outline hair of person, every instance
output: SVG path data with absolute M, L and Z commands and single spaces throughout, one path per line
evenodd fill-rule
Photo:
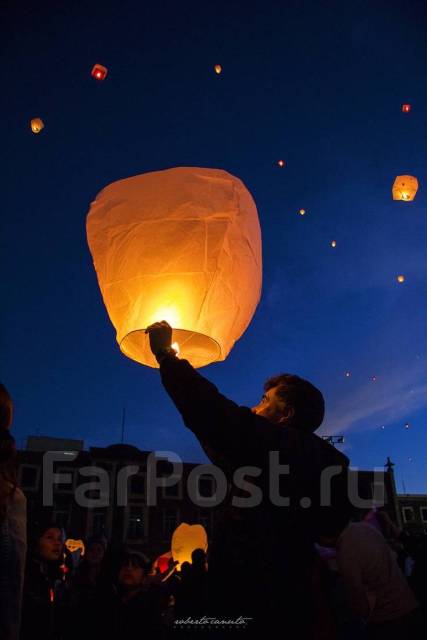
M 11 397 L 5 386 L 0 382 L 0 430 L 8 430 L 10 426 L 12 415 L 13 402 Z
M 285 402 L 287 406 L 293 408 L 294 414 L 287 424 L 292 427 L 306 431 L 313 432 L 320 426 L 323 420 L 325 411 L 325 405 L 322 393 L 312 384 L 306 380 L 296 375 L 287 373 L 283 373 L 272 377 L 267 380 L 264 385 L 264 390 L 268 391 L 273 388 L 277 388 L 277 396 Z
M 6 516 L 8 504 L 12 498 L 17 486 L 17 474 L 16 451 L 15 441 L 7 429 L 0 429 L 0 524 Z

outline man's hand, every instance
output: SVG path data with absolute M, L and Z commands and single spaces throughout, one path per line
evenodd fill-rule
M 148 327 L 145 332 L 149 334 L 151 352 L 155 355 L 162 349 L 170 348 L 172 340 L 172 329 L 169 324 L 165 321 L 161 321 L 153 324 Z

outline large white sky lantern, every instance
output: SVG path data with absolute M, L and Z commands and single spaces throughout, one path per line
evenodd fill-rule
M 117 340 L 123 353 L 133 360 L 152 367 L 158 366 L 150 350 L 146 326 L 165 319 L 173 328 L 173 342 L 178 343 L 180 356 L 187 359 L 197 368 L 225 358 L 249 325 L 260 298 L 262 282 L 262 255 L 260 227 L 255 202 L 242 181 L 223 170 L 185 167 L 149 173 L 118 181 L 103 189 L 92 204 L 87 219 L 87 236 L 104 302 L 111 320 L 117 332 Z

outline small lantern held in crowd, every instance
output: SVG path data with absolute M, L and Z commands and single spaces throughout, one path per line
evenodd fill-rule
M 191 555 L 195 549 L 203 549 L 206 553 L 208 546 L 207 534 L 203 526 L 199 524 L 192 525 L 182 522 L 175 530 L 172 537 L 171 549 L 173 559 L 178 562 L 178 570 L 183 562 L 192 562 Z
M 149 347 L 149 337 L 144 330 L 152 324 L 164 320 L 173 328 L 172 342 L 179 345 L 180 357 L 188 359 L 195 368 L 225 359 L 250 322 L 260 299 L 262 276 L 261 234 L 256 206 L 249 192 L 239 179 L 222 170 L 190 167 L 181 167 L 136 176 L 116 182 L 103 189 L 91 206 L 87 221 L 87 236 L 105 305 L 117 333 L 117 342 L 126 356 L 148 366 L 159 367 Z
M 92 70 L 91 75 L 96 79 L 101 81 L 105 79 L 106 76 L 108 71 L 106 67 L 102 65 L 98 64 L 95 64 Z
M 215 73 L 219 75 L 220 73 L 221 75 L 222 69 L 222 68 L 220 64 L 216 64 L 214 67 Z
M 42 120 L 39 118 L 35 118 L 31 120 L 31 128 L 32 132 L 36 134 L 40 133 L 43 128 L 44 128 L 44 124 Z
M 402 104 L 402 112 L 405 113 L 409 113 L 411 109 L 411 105 L 409 104 Z
M 418 181 L 416 177 L 408 175 L 404 175 L 400 176 L 397 176 L 394 182 L 392 189 L 393 200 L 409 201 L 413 201 L 417 192 L 418 188 Z
M 85 546 L 82 540 L 80 539 L 78 540 L 69 538 L 65 541 L 65 545 L 68 550 L 70 553 L 74 553 L 75 551 L 80 550 L 80 554 L 82 557 L 85 553 Z

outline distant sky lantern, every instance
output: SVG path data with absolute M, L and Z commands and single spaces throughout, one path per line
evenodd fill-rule
M 408 430 L 410 428 L 410 424 L 409 423 L 405 423 L 404 427 Z
M 371 381 L 375 382 L 377 381 L 377 377 L 374 375 L 375 376 L 371 376 Z
M 404 283 L 405 281 L 405 276 L 403 275 L 398 275 L 397 277 L 397 281 L 400 283 Z
M 409 104 L 402 104 L 402 112 L 407 113 L 409 113 L 411 109 L 411 105 Z
M 179 562 L 178 570 L 183 562 L 191 562 L 191 555 L 194 550 L 200 548 L 206 552 L 208 547 L 207 535 L 205 530 L 202 525 L 198 524 L 192 525 L 182 522 L 175 530 L 172 536 L 171 548 L 173 560 Z
M 44 128 L 44 124 L 42 120 L 39 118 L 35 118 L 31 120 L 31 128 L 32 132 L 36 134 L 40 133 L 43 128 Z
M 278 166 L 282 168 L 285 166 L 285 161 L 282 159 L 281 158 L 278 162 Z
M 306 211 L 305 209 L 301 209 L 300 208 L 299 213 L 301 216 L 305 215 Z
M 222 66 L 220 64 L 216 64 L 214 67 L 215 72 L 219 75 L 220 73 L 221 75 L 222 70 Z
M 140 175 L 113 183 L 102 190 L 92 204 L 87 219 L 87 236 L 104 302 L 111 320 L 117 332 L 117 341 L 123 354 L 138 362 L 153 367 L 158 365 L 150 350 L 146 327 L 157 321 L 166 320 L 173 328 L 173 342 L 179 346 L 180 357 L 188 359 L 196 368 L 225 359 L 235 343 L 248 327 L 260 298 L 262 282 L 261 232 L 256 207 L 251 195 L 239 179 L 222 170 L 201 168 L 175 168 Z
M 332 248 L 336 248 L 337 244 L 336 240 L 332 240 L 331 242 L 331 246 Z
M 400 176 L 397 176 L 394 182 L 392 189 L 393 200 L 411 201 L 414 200 L 416 194 L 418 189 L 418 181 L 416 177 L 408 175 L 404 175 Z
M 91 74 L 95 79 L 100 80 L 104 80 L 108 72 L 107 68 L 104 66 L 99 64 L 95 64 L 92 70 Z
M 350 371 L 346 371 L 345 376 L 346 377 L 348 378 L 351 377 L 351 373 Z

